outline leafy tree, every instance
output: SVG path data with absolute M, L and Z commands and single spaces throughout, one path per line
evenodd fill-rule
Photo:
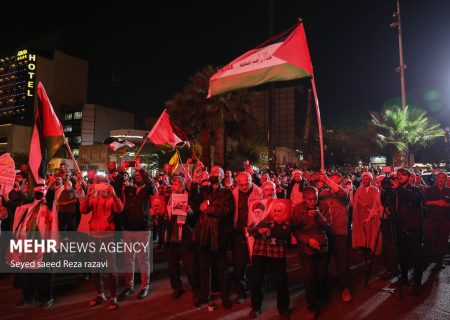
M 404 111 L 400 106 L 390 106 L 380 113 L 374 112 L 370 114 L 372 118 L 371 122 L 376 132 L 376 139 L 381 146 L 386 147 L 390 147 L 394 154 L 394 161 L 397 160 L 396 166 L 401 160 L 409 165 L 409 156 L 425 146 L 435 139 L 444 135 L 444 130 L 440 128 L 440 125 L 428 118 L 425 111 L 418 109 L 406 107 Z
M 208 167 L 211 163 L 211 141 L 214 141 L 214 163 L 220 165 L 225 165 L 226 137 L 232 134 L 237 137 L 242 137 L 242 133 L 247 129 L 246 126 L 252 119 L 253 99 L 251 94 L 246 90 L 239 90 L 207 98 L 210 77 L 219 69 L 211 66 L 207 66 L 189 78 L 188 84 L 183 88 L 182 92 L 175 95 L 174 98 L 167 103 L 167 108 L 172 116 L 184 127 L 187 129 L 196 137 L 202 148 L 202 157 L 203 163 Z

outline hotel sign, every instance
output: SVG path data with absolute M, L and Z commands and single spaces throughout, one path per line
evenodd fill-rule
M 26 96 L 28 97 L 32 97 L 34 96 L 36 73 L 36 55 L 34 54 L 29 53 L 27 49 L 24 49 L 17 52 L 16 58 L 16 62 L 25 61 L 26 73 L 27 73 L 26 82 Z

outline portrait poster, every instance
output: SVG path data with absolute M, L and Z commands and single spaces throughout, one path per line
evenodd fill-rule
M 247 226 L 254 226 L 258 225 L 261 221 L 265 219 L 267 215 L 267 201 L 268 200 L 265 199 L 261 200 L 256 200 L 250 201 L 249 206 L 248 217 L 248 221 Z
M 151 203 L 150 210 L 150 215 L 155 215 L 157 214 L 162 215 L 166 215 L 167 213 L 167 207 L 166 205 L 165 196 L 159 195 L 153 195 L 151 196 L 150 197 L 150 205 Z
M 286 222 L 290 222 L 292 210 L 292 204 L 290 199 L 271 199 L 269 200 L 268 209 L 268 217 L 269 221 L 274 219 L 274 210 L 279 210 L 283 208 L 285 213 L 285 220 Z M 298 244 L 295 238 L 292 234 L 290 240 L 291 244 Z
M 284 209 L 285 219 L 286 222 L 290 222 L 292 209 L 292 203 L 290 199 L 270 199 L 268 200 L 267 209 L 267 219 L 270 220 L 274 220 L 274 210 L 275 208 L 279 209 L 282 208 Z

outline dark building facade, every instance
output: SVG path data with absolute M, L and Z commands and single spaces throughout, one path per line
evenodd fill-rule
M 20 49 L 13 55 L 6 56 L 0 59 L 0 124 L 5 124 L 9 123 L 30 125 L 32 121 L 36 82 L 36 75 L 37 55 L 26 49 Z
M 283 164 L 297 162 L 299 154 L 302 150 L 304 143 L 305 128 L 307 120 L 308 92 L 309 86 L 302 84 L 277 84 L 274 88 L 272 98 L 269 89 L 259 90 L 255 90 L 257 107 L 256 118 L 258 124 L 257 135 L 265 138 L 265 141 L 268 146 L 268 133 L 270 124 L 270 120 L 269 116 L 270 112 L 269 108 L 272 101 L 275 105 L 274 112 L 272 116 L 274 123 L 274 129 L 272 133 L 273 144 L 277 154 L 276 159 L 277 164 Z
M 61 119 L 63 126 L 65 136 L 75 156 L 79 156 L 79 150 L 80 146 L 92 145 L 101 143 L 110 136 L 110 131 L 113 130 L 126 128 L 133 129 L 135 125 L 135 119 L 134 114 L 125 111 L 96 104 L 81 104 L 79 105 L 62 105 L 61 110 L 62 115 Z

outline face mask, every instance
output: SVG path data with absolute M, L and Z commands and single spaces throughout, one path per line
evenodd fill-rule
M 40 192 L 36 192 L 34 193 L 35 197 L 36 200 L 40 200 L 44 197 L 44 193 Z
M 212 184 L 216 184 L 219 183 L 219 177 L 215 176 L 211 176 L 209 179 L 209 180 Z

